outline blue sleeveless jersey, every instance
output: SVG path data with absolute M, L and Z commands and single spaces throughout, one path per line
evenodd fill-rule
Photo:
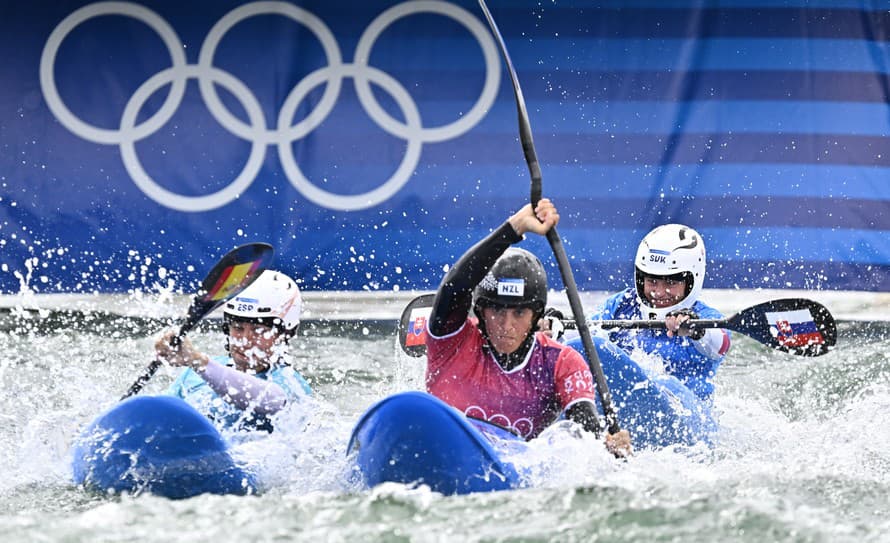
M 166 390 L 165 394 L 182 398 L 216 423 L 226 429 L 260 429 L 271 431 L 271 423 L 263 417 L 257 417 L 253 413 L 242 411 L 227 402 L 217 394 L 203 378 L 191 368 L 186 368 Z M 285 365 L 276 367 L 266 372 L 254 374 L 258 378 L 274 382 L 284 390 L 289 402 L 299 401 L 301 397 L 311 394 L 311 387 L 301 375 L 292 367 Z M 227 366 L 233 366 L 233 360 L 227 356 L 212 357 L 212 362 Z
M 659 356 L 664 362 L 666 371 L 680 380 L 701 399 L 709 399 L 714 389 L 711 380 L 725 357 L 721 355 L 711 358 L 699 350 L 692 339 L 687 337 L 669 337 L 664 329 L 608 329 L 609 339 L 629 354 L 638 349 Z M 591 320 L 641 320 L 643 316 L 635 289 L 628 288 L 607 298 L 598 311 L 589 316 Z M 720 319 L 724 317 L 719 311 L 697 300 L 691 309 L 697 313 L 701 319 Z

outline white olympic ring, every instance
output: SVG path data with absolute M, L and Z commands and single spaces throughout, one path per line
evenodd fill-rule
M 466 133 L 483 118 L 495 100 L 500 83 L 500 64 L 496 46 L 486 27 L 472 14 L 459 6 L 440 0 L 413 0 L 389 8 L 373 20 L 360 37 L 352 64 L 344 64 L 335 36 L 323 21 L 303 8 L 281 1 L 252 2 L 234 9 L 222 17 L 209 32 L 201 48 L 197 64 L 188 65 L 181 40 L 171 26 L 155 12 L 131 2 L 97 2 L 76 10 L 57 25 L 47 40 L 40 60 L 40 84 L 47 105 L 62 125 L 80 137 L 98 143 L 119 145 L 124 165 L 137 187 L 155 201 L 169 208 L 187 212 L 207 211 L 229 204 L 249 187 L 261 169 L 267 146 L 276 145 L 282 167 L 290 183 L 310 201 L 323 207 L 344 211 L 365 209 L 385 201 L 403 187 L 417 166 L 423 144 L 448 140 Z M 59 94 L 54 73 L 56 57 L 63 41 L 72 30 L 85 21 L 104 15 L 128 16 L 143 22 L 159 35 L 169 51 L 171 66 L 152 76 L 137 89 L 127 102 L 117 130 L 98 127 L 84 121 L 72 113 Z M 471 109 L 453 123 L 424 129 L 417 105 L 406 89 L 395 78 L 368 64 L 373 45 L 387 27 L 397 20 L 416 13 L 432 13 L 447 16 L 462 24 L 479 42 L 487 69 L 482 91 Z M 251 143 L 251 151 L 244 168 L 230 184 L 215 193 L 201 196 L 185 196 L 162 187 L 145 171 L 136 153 L 135 143 L 153 134 L 172 118 L 182 101 L 188 79 L 197 79 L 201 96 L 214 118 L 229 132 Z M 369 117 L 388 133 L 407 142 L 405 156 L 389 180 L 376 188 L 361 194 L 345 195 L 325 191 L 308 180 L 299 167 L 293 152 L 293 142 L 304 137 L 323 122 L 335 107 L 343 78 L 353 78 L 359 100 Z M 224 35 L 240 21 L 262 14 L 282 15 L 307 27 L 322 45 L 328 65 L 309 74 L 292 89 L 283 103 L 273 130 L 267 128 L 261 105 L 249 88 L 234 75 L 213 66 L 215 52 Z M 320 100 L 305 118 L 291 126 L 297 107 L 311 90 L 324 83 L 326 87 Z M 146 120 L 137 123 L 138 113 L 152 94 L 169 83 L 170 91 L 162 106 Z M 388 92 L 404 116 L 404 122 L 390 116 L 378 103 L 371 89 L 371 82 Z M 219 98 L 215 85 L 221 85 L 242 104 L 249 120 L 248 125 L 229 111 Z
M 481 406 L 475 405 L 465 408 L 464 415 L 471 418 L 488 422 L 506 429 L 524 438 L 528 438 L 534 431 L 534 424 L 529 418 L 523 417 L 516 420 L 515 422 L 510 420 L 505 414 L 494 414 L 489 416 Z

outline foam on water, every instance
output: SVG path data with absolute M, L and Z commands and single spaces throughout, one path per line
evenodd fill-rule
M 505 539 L 726 541 L 881 541 L 890 530 L 890 424 L 890 341 L 885 334 L 862 336 L 854 329 L 843 329 L 837 350 L 812 360 L 768 351 L 752 341 L 736 337 L 732 354 L 719 373 L 714 407 L 721 425 L 713 445 L 638 451 L 628 462 L 613 461 L 599 441 L 564 424 L 550 428 L 516 460 L 527 472 L 531 489 L 445 498 L 424 487 L 388 484 L 367 491 L 355 485 L 345 450 L 354 422 L 374 401 L 400 390 L 423 388 L 423 362 L 398 353 L 393 336 L 367 334 L 301 335 L 293 344 L 295 365 L 313 385 L 315 397 L 282 413 L 272 436 L 234 443 L 233 454 L 258 472 L 264 492 L 254 497 L 202 496 L 178 502 L 149 496 L 123 497 L 94 496 L 71 485 L 70 446 L 79 429 L 116 402 L 149 361 L 153 338 L 166 324 L 160 321 L 85 322 L 73 314 L 52 327 L 39 327 L 40 316 L 0 314 L 0 387 L 0 463 L 4 470 L 0 483 L 0 530 L 11 542 L 45 538 L 70 541 L 355 540 L 471 541 Z M 222 352 L 221 334 L 210 328 L 192 334 L 196 345 L 211 353 Z M 178 371 L 163 368 L 143 393 L 159 393 Z

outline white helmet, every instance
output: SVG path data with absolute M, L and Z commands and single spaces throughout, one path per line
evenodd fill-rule
M 298 286 L 290 277 L 278 271 L 264 270 L 260 276 L 243 291 L 224 305 L 224 317 L 239 320 L 258 321 L 269 325 L 276 326 L 291 335 L 295 333 L 300 322 L 300 318 L 302 302 Z
M 696 301 L 701 293 L 705 275 L 706 263 L 705 245 L 701 236 L 692 228 L 678 224 L 667 224 L 655 228 L 644 237 L 637 250 L 635 261 L 635 280 L 638 300 L 645 318 L 662 320 L 670 312 L 691 307 Z M 657 308 L 650 305 L 643 293 L 643 282 L 646 275 L 657 276 L 674 276 L 686 282 L 686 296 L 677 303 L 669 307 Z

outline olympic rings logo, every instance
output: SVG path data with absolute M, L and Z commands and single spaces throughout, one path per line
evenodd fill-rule
M 269 1 L 252 2 L 234 9 L 221 18 L 209 32 L 200 50 L 198 64 L 188 65 L 181 40 L 171 26 L 155 12 L 132 2 L 97 2 L 74 11 L 55 28 L 45 44 L 40 63 L 40 85 L 49 108 L 63 126 L 80 137 L 93 142 L 119 146 L 124 166 L 134 182 L 145 194 L 161 205 L 184 212 L 208 211 L 228 204 L 248 188 L 261 169 L 267 146 L 276 145 L 282 167 L 289 181 L 300 193 L 319 206 L 344 211 L 365 209 L 385 201 L 403 187 L 417 166 L 423 144 L 448 140 L 466 133 L 481 120 L 495 100 L 500 81 L 500 66 L 496 47 L 486 27 L 473 15 L 459 6 L 438 0 L 418 0 L 403 3 L 386 10 L 371 22 L 360 37 L 352 64 L 344 63 L 335 36 L 323 21 L 309 11 L 285 2 Z M 106 129 L 89 124 L 72 113 L 59 94 L 54 75 L 55 60 L 63 40 L 74 28 L 92 18 L 109 15 L 128 16 L 143 22 L 157 33 L 167 47 L 172 65 L 149 78 L 131 96 L 124 109 L 118 129 Z M 423 127 L 417 105 L 406 89 L 393 77 L 368 64 L 373 44 L 386 28 L 399 19 L 417 13 L 432 13 L 449 17 L 462 24 L 476 39 L 481 47 L 486 68 L 486 76 L 481 94 L 471 109 L 455 122 L 437 127 Z M 229 132 L 251 143 L 250 153 L 242 170 L 230 184 L 215 193 L 199 196 L 185 196 L 161 187 L 146 171 L 137 156 L 135 143 L 157 132 L 173 116 L 181 103 L 189 79 L 197 80 L 201 96 L 214 118 Z M 363 194 L 347 195 L 333 193 L 317 187 L 303 174 L 294 156 L 292 143 L 304 137 L 322 123 L 334 107 L 344 78 L 352 78 L 360 102 L 367 113 L 383 130 L 407 142 L 405 155 L 394 174 L 380 186 Z M 304 25 L 321 42 L 328 65 L 309 74 L 290 91 L 279 112 L 276 129 L 268 129 L 259 101 L 246 85 L 230 73 L 213 66 L 215 52 L 224 35 L 238 23 L 248 18 L 268 14 L 280 15 Z M 326 83 L 326 88 L 314 110 L 298 123 L 292 124 L 299 104 L 315 87 Z M 138 113 L 153 94 L 167 84 L 171 89 L 162 106 L 149 118 L 137 124 Z M 405 122 L 393 118 L 378 103 L 371 90 L 371 82 L 389 93 L 403 113 Z M 215 85 L 221 85 L 241 103 L 249 121 L 248 125 L 230 112 L 219 98 Z
M 531 419 L 524 417 L 520 418 L 515 421 L 511 421 L 505 414 L 492 414 L 490 417 L 481 406 L 473 405 L 466 408 L 464 412 L 465 416 L 492 423 L 508 430 L 524 438 L 528 438 L 534 431 L 534 425 Z

